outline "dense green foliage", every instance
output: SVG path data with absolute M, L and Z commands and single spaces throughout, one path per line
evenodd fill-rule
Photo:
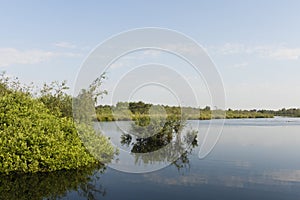
M 77 135 L 76 130 L 71 120 L 67 118 L 58 118 L 50 113 L 48 109 L 40 102 L 34 99 L 29 96 L 19 92 L 13 92 L 0 98 L 0 144 L 1 148 L 0 163 L 0 171 L 6 173 L 11 171 L 26 172 L 50 171 L 75 168 L 93 163 L 94 159 L 87 153 L 82 145 L 80 140 Z
M 53 91 L 50 87 L 42 92 L 40 96 L 34 98 L 28 90 L 18 86 L 12 88 L 10 80 L 1 78 L 0 83 L 0 173 L 8 173 L 15 172 L 19 173 L 36 172 L 45 172 L 68 169 L 73 169 L 101 162 L 108 162 L 113 158 L 114 150 L 107 138 L 98 133 L 92 128 L 84 124 L 76 127 L 71 116 L 71 97 L 64 93 L 64 84 L 58 87 L 59 89 Z M 93 141 L 93 147 L 87 150 L 82 140 L 88 141 Z M 96 159 L 90 151 L 99 156 Z M 77 132 L 80 132 L 80 138 Z
M 138 114 L 136 113 L 143 114 L 147 114 L 149 110 L 152 105 L 150 104 L 145 103 L 141 101 L 137 102 L 130 102 L 128 107 L 130 111 L 134 114 Z

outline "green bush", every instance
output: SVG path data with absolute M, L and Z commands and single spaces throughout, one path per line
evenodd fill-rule
M 0 173 L 21 172 L 45 172 L 66 169 L 73 169 L 98 162 L 84 147 L 78 135 L 73 122 L 71 118 L 61 117 L 54 116 L 43 103 L 27 94 L 17 91 L 12 91 L 0 96 Z M 103 135 L 101 143 L 108 147 L 108 140 Z M 113 154 L 113 148 L 106 148 L 106 154 L 109 155 Z M 89 135 L 93 135 L 92 130 L 87 130 L 90 131 Z

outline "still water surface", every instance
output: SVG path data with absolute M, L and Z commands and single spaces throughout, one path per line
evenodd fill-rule
M 82 172 L 54 173 L 47 175 L 36 175 L 20 177 L 1 177 L 0 194 L 0 199 L 104 199 L 123 200 L 128 199 L 132 200 L 137 199 L 152 200 L 183 199 L 276 199 L 300 199 L 300 118 L 275 118 L 273 119 L 240 119 L 226 120 L 220 140 L 209 155 L 203 159 L 198 159 L 199 146 L 192 148 L 183 160 L 155 172 L 136 174 L 120 172 L 108 167 L 104 169 L 88 169 Z M 117 137 L 111 139 L 116 140 L 121 133 L 114 122 L 98 123 L 102 130 Z M 206 129 L 210 121 L 189 121 L 187 126 Z

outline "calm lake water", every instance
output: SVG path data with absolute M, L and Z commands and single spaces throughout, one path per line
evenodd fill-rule
M 287 200 L 292 199 L 300 199 L 300 118 L 276 118 L 272 119 L 248 119 L 226 120 L 221 137 L 214 149 L 205 159 L 198 159 L 199 145 L 190 149 L 182 161 L 159 170 L 153 172 L 136 174 L 120 172 L 110 167 L 103 169 L 90 169 L 80 172 L 59 172 L 46 175 L 30 175 L 22 177 L 0 177 L 0 199 L 110 199 L 116 200 L 123 199 L 142 199 L 146 200 L 159 199 L 224 199 L 270 199 L 274 200 L 281 199 Z M 120 145 L 120 136 L 122 132 L 113 121 L 98 124 L 101 129 L 111 136 L 112 141 L 122 149 L 127 150 L 131 148 Z M 196 128 L 200 132 L 208 127 L 209 121 L 189 121 L 187 126 Z M 122 122 L 125 127 L 131 122 Z

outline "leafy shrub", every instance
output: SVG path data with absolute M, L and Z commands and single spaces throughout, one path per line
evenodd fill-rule
M 19 173 L 36 172 L 47 172 L 66 169 L 73 169 L 101 162 L 108 162 L 113 158 L 114 150 L 106 137 L 83 125 L 76 127 L 68 111 L 71 104 L 69 96 L 62 92 L 53 94 L 49 93 L 43 94 L 40 98 L 34 99 L 30 93 L 26 92 L 18 87 L 11 88 L 8 79 L 1 79 L 0 82 L 0 167 L 0 173 L 6 173 L 15 172 Z M 93 145 L 88 152 L 81 139 L 92 141 Z M 92 153 L 97 153 L 97 158 L 94 158 Z M 77 135 L 79 130 L 81 138 Z
M 45 84 L 44 85 L 40 92 L 40 97 L 37 99 L 40 101 L 55 115 L 59 117 L 67 117 L 71 118 L 72 116 L 72 97 L 65 92 L 65 91 L 69 89 L 70 88 L 66 86 L 66 82 L 65 81 L 61 83 L 57 82 L 53 82 L 49 85 Z
M 93 163 L 95 163 L 95 159 L 86 151 L 77 134 L 74 126 L 71 120 L 66 118 L 58 118 L 50 113 L 48 109 L 40 102 L 20 92 L 14 92 L 0 97 L 0 172 L 8 173 L 12 171 L 25 172 L 51 171 L 65 169 L 72 169 Z

